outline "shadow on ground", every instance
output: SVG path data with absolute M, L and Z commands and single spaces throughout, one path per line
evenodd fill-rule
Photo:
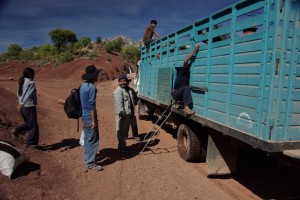
M 32 162 L 27 162 L 23 164 L 18 167 L 14 172 L 11 177 L 11 179 L 15 179 L 19 177 L 26 176 L 32 172 L 36 171 L 37 173 L 40 169 L 40 165 Z
M 39 146 L 38 149 L 44 151 L 55 151 L 60 149 L 61 151 L 65 151 L 69 149 L 73 149 L 80 146 L 79 141 L 79 139 L 73 138 L 67 138 L 69 139 L 64 139 L 61 141 L 54 144 L 46 145 Z

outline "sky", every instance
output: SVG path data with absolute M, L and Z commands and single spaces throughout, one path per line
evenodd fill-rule
M 79 39 L 83 37 L 88 37 L 94 42 L 98 36 L 103 39 L 123 35 L 137 41 L 142 39 L 145 29 L 150 23 L 151 19 L 155 19 L 158 22 L 156 30 L 161 36 L 165 36 L 196 21 L 214 13 L 234 3 L 239 2 L 238 0 L 84 0 L 4 0 L 0 0 L 0 53 L 4 53 L 10 44 L 17 44 L 24 48 L 28 48 L 45 44 L 52 44 L 50 37 L 48 33 L 55 29 L 67 29 L 73 31 Z

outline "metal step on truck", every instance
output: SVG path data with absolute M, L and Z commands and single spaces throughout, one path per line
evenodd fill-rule
M 177 130 L 178 152 L 185 161 L 197 161 L 205 152 L 207 166 L 209 175 L 217 175 L 230 174 L 236 170 L 237 150 L 242 146 L 249 146 L 269 154 L 294 159 L 300 158 L 300 19 L 300 0 L 245 0 L 236 3 L 208 16 L 194 22 L 151 43 L 148 48 L 141 47 L 141 58 L 135 80 L 135 86 L 140 100 L 138 104 L 139 116 L 148 115 L 156 115 L 161 117 L 164 110 L 168 109 L 173 114 L 165 121 Z M 200 48 L 190 66 L 190 85 L 192 93 L 194 115 L 187 117 L 179 103 L 173 101 L 171 94 L 177 74 L 177 70 L 183 66 L 184 60 L 197 44 Z

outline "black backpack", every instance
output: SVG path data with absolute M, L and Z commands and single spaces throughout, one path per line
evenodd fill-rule
M 64 110 L 66 114 L 69 117 L 67 118 L 78 119 L 82 116 L 82 109 L 80 99 L 80 92 L 79 94 L 80 87 L 77 89 L 72 89 L 70 94 L 67 98 L 64 104 Z

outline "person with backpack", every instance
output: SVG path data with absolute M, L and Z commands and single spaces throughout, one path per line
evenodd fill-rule
M 25 146 L 26 147 L 33 147 L 33 148 L 37 147 L 39 140 L 39 129 L 37 119 L 37 113 L 36 109 L 37 101 L 37 92 L 36 87 L 34 82 L 35 72 L 32 68 L 28 67 L 23 70 L 23 76 L 19 78 L 17 95 L 19 104 L 18 103 L 17 109 L 21 114 L 23 118 L 24 122 L 16 127 L 12 132 L 13 133 L 13 137 L 17 139 L 19 134 L 27 131 L 28 135 L 27 136 L 27 140 Z
M 80 86 L 79 92 L 80 94 L 80 99 L 82 110 L 82 118 L 84 134 L 84 160 L 86 168 L 85 171 L 90 170 L 94 170 L 99 171 L 104 170 L 102 166 L 96 164 L 96 155 L 98 151 L 99 143 L 99 133 L 97 113 L 96 106 L 96 96 L 97 90 L 94 84 L 98 81 L 98 76 L 101 70 L 97 69 L 94 65 L 90 65 L 85 68 L 86 73 L 81 78 L 86 81 Z

